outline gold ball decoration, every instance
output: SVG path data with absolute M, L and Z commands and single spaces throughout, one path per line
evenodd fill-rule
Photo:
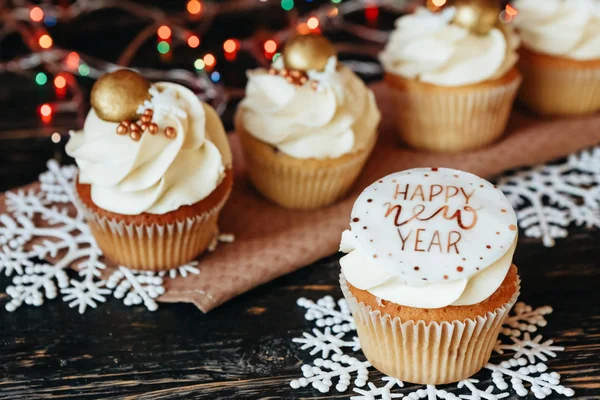
M 498 0 L 458 0 L 452 4 L 455 8 L 456 12 L 452 22 L 457 25 L 461 26 L 477 34 L 486 34 L 497 24 L 501 8 Z
M 283 54 L 283 59 L 285 67 L 289 69 L 305 71 L 310 70 L 324 70 L 329 58 L 337 54 L 335 48 L 331 42 L 323 36 L 311 34 L 312 35 L 298 35 L 290 39 L 286 45 Z
M 138 118 L 136 109 L 151 97 L 148 91 L 151 84 L 138 73 L 130 70 L 124 69 L 102 75 L 94 85 L 91 92 L 91 105 L 99 117 L 105 121 L 116 122 L 120 122 L 124 120 L 134 120 Z

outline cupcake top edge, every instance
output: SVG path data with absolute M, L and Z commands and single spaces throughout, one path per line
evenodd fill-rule
M 515 213 L 509 201 L 501 190 L 485 180 L 466 172 L 445 168 L 417 168 L 388 175 L 366 188 L 355 201 L 350 220 L 350 229 L 343 233 L 340 250 L 349 254 L 341 259 L 342 270 L 351 284 L 387 300 L 413 307 L 435 308 L 453 304 L 460 305 L 475 304 L 490 296 L 501 284 L 511 264 L 517 241 L 517 222 Z
M 518 12 L 514 21 L 525 46 L 532 50 L 545 54 L 575 60 L 595 60 L 600 59 L 600 1 L 596 0 L 517 0 L 512 3 Z
M 274 61 L 270 69 L 259 68 L 248 72 L 248 81 L 245 97 L 240 104 L 236 117 L 236 128 L 244 130 L 256 138 L 276 148 L 283 153 L 298 159 L 323 159 L 334 158 L 364 149 L 368 144 L 370 138 L 375 132 L 381 117 L 373 93 L 351 69 L 339 63 L 333 47 L 323 36 L 305 35 L 289 40 L 282 55 Z
M 384 49 L 379 56 L 385 71 L 409 79 L 413 79 L 440 86 L 460 86 L 474 84 L 503 77 L 516 63 L 518 59 L 517 50 L 520 44 L 519 38 L 510 25 L 495 26 L 482 35 L 452 22 L 457 9 L 449 6 L 439 13 L 434 13 L 423 7 L 419 7 L 414 13 L 405 15 L 397 19 L 395 26 Z
M 92 90 L 92 107 L 81 131 L 72 131 L 66 147 L 67 154 L 74 158 L 79 168 L 79 183 L 91 184 L 91 199 L 100 208 L 123 215 L 135 215 L 143 213 L 163 214 L 200 201 L 212 193 L 224 178 L 226 168 L 231 168 L 231 154 L 223 126 L 216 112 L 209 105 L 202 103 L 193 92 L 181 85 L 167 82 L 148 83 L 147 96 L 140 90 L 137 98 L 121 99 L 132 91 L 124 82 L 121 87 L 118 80 L 110 89 L 104 88 L 100 79 L 100 89 Z M 106 97 L 102 101 L 95 96 L 99 93 Z

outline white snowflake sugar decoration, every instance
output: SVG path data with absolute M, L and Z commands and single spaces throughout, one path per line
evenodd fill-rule
M 296 389 L 310 385 L 323 393 L 328 393 L 333 385 L 338 392 L 344 392 L 353 384 L 355 394 L 350 400 L 389 400 L 397 398 L 439 400 L 498 400 L 509 397 L 511 388 L 520 398 L 532 393 L 537 399 L 543 399 L 554 393 L 570 397 L 574 395 L 574 391 L 561 385 L 559 373 L 548 371 L 547 360 L 557 356 L 557 352 L 565 349 L 560 346 L 554 346 L 552 340 L 544 340 L 540 334 L 532 338 L 530 333 L 547 324 L 544 316 L 552 312 L 550 307 L 533 308 L 520 302 L 516 304 L 501 333 L 513 343 L 505 343 L 500 339 L 494 350 L 499 353 L 513 352 L 511 359 L 503 361 L 498 364 L 488 363 L 483 369 L 490 371 L 492 384 L 482 387 L 479 380 L 471 378 L 443 388 L 431 385 L 406 389 L 403 381 L 390 377 L 382 377 L 382 387 L 368 381 L 371 364 L 367 361 L 361 361 L 360 344 L 355 334 L 356 326 L 345 299 L 335 302 L 331 296 L 325 296 L 316 302 L 303 298 L 298 299 L 297 305 L 306 309 L 305 319 L 313 322 L 317 327 L 292 340 L 301 345 L 300 350 L 309 351 L 310 355 L 320 355 L 310 364 L 304 364 L 301 368 L 303 377 L 290 381 L 291 387 Z
M 567 237 L 567 227 L 572 223 L 579 226 L 584 225 L 589 228 L 600 227 L 600 147 L 593 148 L 570 156 L 565 163 L 554 165 L 544 165 L 518 172 L 513 176 L 501 177 L 498 182 L 498 186 L 507 196 L 516 210 L 519 226 L 523 229 L 526 236 L 542 239 L 544 245 L 548 247 L 554 246 L 555 239 Z
M 52 159 L 48 164 L 48 171 L 40 175 L 41 190 L 21 190 L 15 193 L 7 192 L 6 197 L 7 214 L 0 214 L 0 274 L 13 278 L 5 290 L 11 300 L 5 304 L 5 310 L 13 312 L 23 304 L 41 306 L 45 299 L 55 299 L 60 293 L 69 306 L 83 313 L 90 307 L 95 308 L 111 295 L 122 300 L 127 306 L 143 304 L 152 311 L 157 309 L 156 298 L 165 293 L 164 280 L 200 274 L 196 261 L 173 270 L 157 273 L 132 271 L 120 266 L 106 281 L 101 279 L 102 271 L 107 267 L 101 260 L 102 253 L 96 244 L 81 214 L 69 206 L 73 199 L 73 183 L 77 170 L 75 166 L 61 166 Z M 71 279 L 67 272 L 70 266 L 75 267 L 77 277 Z M 47 262 L 48 257 L 55 261 L 51 264 Z M 227 236 L 223 241 L 231 239 Z

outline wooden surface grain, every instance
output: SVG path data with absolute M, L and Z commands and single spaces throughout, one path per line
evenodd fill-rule
M 336 282 L 339 271 L 338 256 L 332 256 L 297 272 L 279 279 L 237 298 L 205 315 L 192 306 L 185 304 L 162 304 L 157 312 L 151 313 L 142 308 L 127 308 L 115 299 L 81 316 L 59 301 L 51 301 L 39 309 L 24 307 L 11 314 L 0 310 L 0 399 L 97 399 L 349 399 L 355 392 L 321 394 L 310 387 L 297 390 L 290 389 L 289 381 L 300 376 L 300 365 L 311 360 L 310 356 L 290 340 L 313 326 L 303 318 L 304 311 L 295 304 L 298 297 L 317 299 L 325 295 L 342 296 Z M 523 280 L 521 300 L 533 306 L 551 305 L 555 310 L 548 318 L 548 325 L 538 332 L 566 349 L 547 364 L 562 375 L 564 385 L 576 390 L 575 398 L 600 398 L 600 252 L 600 233 L 573 228 L 569 237 L 558 241 L 556 247 L 547 249 L 536 240 L 521 237 L 515 258 Z M 490 383 L 490 373 L 484 371 L 474 377 Z M 408 393 L 416 387 L 408 384 L 401 392 Z M 380 374 L 373 372 L 374 382 L 379 382 Z M 493 360 L 504 359 L 496 355 Z

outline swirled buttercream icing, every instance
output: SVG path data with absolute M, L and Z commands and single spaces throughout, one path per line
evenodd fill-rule
M 214 110 L 199 100 L 193 92 L 178 84 L 162 82 L 153 85 L 149 91 L 153 98 L 143 106 L 153 110 L 153 123 L 158 124 L 157 134 L 144 133 L 139 141 L 134 141 L 127 135 L 120 135 L 115 132 L 119 124 L 100 119 L 93 109 L 88 113 L 82 131 L 72 132 L 66 147 L 67 153 L 76 160 L 79 170 L 79 183 L 91 185 L 91 198 L 96 205 L 108 211 L 126 215 L 134 215 L 142 213 L 163 214 L 200 201 L 208 196 L 218 185 L 224 177 L 225 169 L 231 166 L 231 155 L 222 123 Z M 167 127 L 174 128 L 176 134 L 170 139 L 163 133 Z
M 577 60 L 591 60 L 600 59 L 600 1 L 596 0 L 518 0 L 513 3 L 518 12 L 515 18 L 515 25 L 518 29 L 525 46 L 541 53 Z
M 340 259 L 341 268 L 349 283 L 382 299 L 406 306 L 424 308 L 439 308 L 451 305 L 469 305 L 479 303 L 493 294 L 502 283 L 511 265 L 517 239 L 516 215 L 509 201 L 499 189 L 483 179 L 465 172 L 443 168 L 419 168 L 391 174 L 368 186 L 356 200 L 352 211 L 350 229 L 343 233 L 340 248 L 346 255 Z
M 408 14 L 399 18 L 384 50 L 380 55 L 380 59 L 386 71 L 410 79 L 414 79 L 441 86 L 459 86 L 478 83 L 502 77 L 514 66 L 518 58 L 517 51 L 520 43 L 517 35 L 507 26 L 501 30 L 493 27 L 486 35 L 479 35 L 451 22 L 455 12 L 452 6 L 438 13 L 433 13 L 425 8 L 419 8 L 412 14 Z
M 256 138 L 273 146 L 289 156 L 300 159 L 314 158 L 319 159 L 335 158 L 365 148 L 380 119 L 380 114 L 375 102 L 373 92 L 347 67 L 338 65 L 336 57 L 331 57 L 324 71 L 307 70 L 307 82 L 300 85 L 290 82 L 280 74 L 270 74 L 266 69 L 258 69 L 248 72 L 248 81 L 245 99 L 241 102 L 236 118 L 236 124 Z M 275 71 L 283 70 L 281 58 L 272 65 Z

